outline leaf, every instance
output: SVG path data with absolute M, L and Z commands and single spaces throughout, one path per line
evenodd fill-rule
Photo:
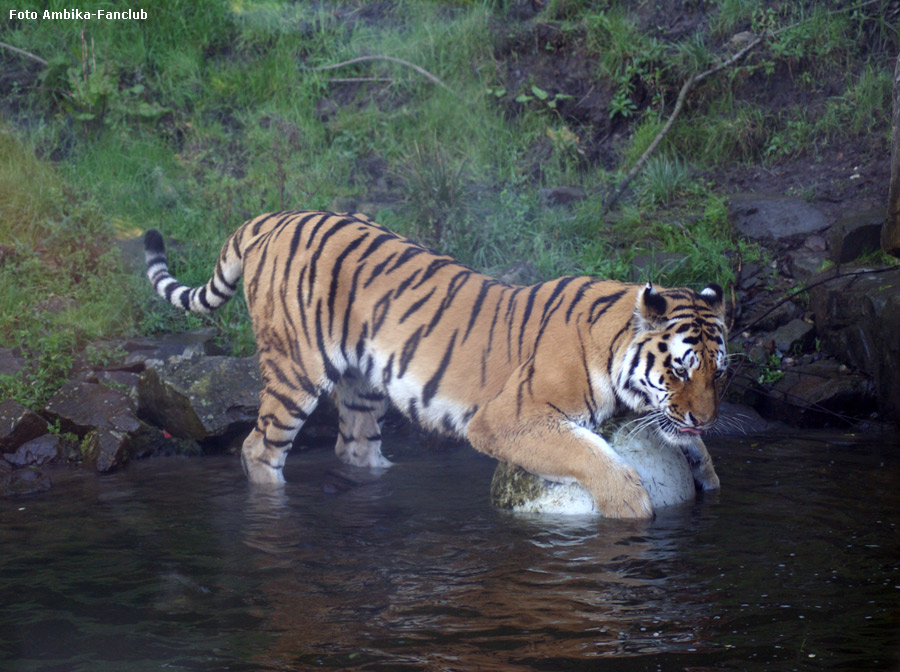
M 526 94 L 523 93 L 518 95 L 515 99 L 516 102 L 522 103 L 526 103 L 534 99 L 530 96 Z
M 544 101 L 549 98 L 549 94 L 535 85 L 531 85 L 531 90 L 537 99 Z

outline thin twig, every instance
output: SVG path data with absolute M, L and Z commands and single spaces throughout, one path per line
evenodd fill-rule
M 679 93 L 674 110 L 661 130 L 625 177 L 615 189 L 604 206 L 600 216 L 607 214 L 618 201 L 625 189 L 640 172 L 647 160 L 671 128 L 675 120 L 680 113 L 688 94 L 695 85 L 724 69 L 732 66 L 763 41 L 773 37 L 798 26 L 808 19 L 804 19 L 795 23 L 758 36 L 728 59 L 700 74 L 689 77 L 683 85 Z M 880 0 L 866 0 L 853 6 L 839 9 L 828 13 L 833 14 L 840 12 L 851 11 L 882 1 Z
M 831 281 L 843 278 L 860 276 L 898 270 L 899 266 L 889 266 L 884 268 L 874 269 L 869 269 L 834 275 L 804 286 L 788 294 L 772 306 L 755 320 L 741 328 L 740 332 L 750 329 L 760 322 L 772 312 L 776 309 L 796 296 L 813 288 Z M 729 341 L 736 337 L 739 332 L 734 330 L 729 336 Z
M 401 64 L 414 70 L 436 84 L 453 93 L 453 91 L 441 80 L 419 66 L 404 60 L 395 57 L 382 55 L 373 55 L 369 56 L 362 56 L 335 64 L 331 65 L 308 68 L 312 71 L 325 71 L 339 68 L 348 65 L 360 62 L 378 60 L 391 62 Z
M 27 58 L 45 66 L 48 66 L 48 61 L 36 55 L 0 41 L 0 47 L 4 48 Z
M 626 176 L 615 189 L 602 210 L 601 216 L 606 214 L 618 201 L 625 189 L 640 172 L 649 157 L 654 151 L 671 128 L 680 113 L 688 94 L 695 85 L 723 69 L 732 65 L 742 58 L 763 40 L 763 36 L 758 36 L 730 58 L 698 75 L 693 75 L 686 80 L 680 91 L 674 108 L 666 123 Z
M 383 77 L 356 77 L 354 78 L 330 78 L 328 82 L 335 83 L 350 83 L 373 82 L 394 82 L 393 78 Z

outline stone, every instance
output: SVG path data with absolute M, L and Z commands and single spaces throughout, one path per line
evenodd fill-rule
M 138 431 L 140 426 L 133 403 L 127 394 L 100 384 L 87 382 L 69 381 L 49 400 L 45 410 L 49 416 L 59 420 L 63 431 L 71 432 L 83 436 L 92 430 L 102 428 L 127 434 Z
M 799 318 L 795 318 L 783 325 L 770 334 L 768 338 L 771 338 L 774 343 L 776 349 L 784 353 L 790 353 L 795 347 L 802 349 L 811 343 L 814 336 L 815 329 L 814 326 Z
M 764 305 L 756 307 L 753 312 L 743 317 L 742 322 L 748 326 L 742 328 L 754 331 L 772 331 L 800 316 L 803 312 L 791 301 L 785 301 L 773 307 L 770 300 Z M 782 297 L 778 296 L 776 300 L 781 301 Z
M 583 188 L 562 186 L 563 187 L 546 188 L 540 189 L 539 196 L 542 203 L 546 206 L 566 205 L 585 200 L 588 196 Z
M 853 372 L 836 360 L 824 359 L 786 369 L 781 379 L 773 383 L 767 396 L 761 401 L 761 410 L 765 416 L 775 418 L 796 426 L 811 427 L 850 425 L 855 418 L 868 417 L 875 408 L 875 396 L 869 380 L 866 376 Z
M 0 401 L 0 453 L 7 453 L 15 451 L 22 444 L 47 432 L 47 422 L 31 410 L 12 400 Z
M 900 268 L 892 268 L 875 273 L 838 278 L 810 289 L 810 306 L 815 317 L 816 329 L 823 351 L 872 377 L 877 396 L 879 411 L 889 420 L 900 423 L 900 328 Z
M 200 441 L 232 433 L 242 426 L 255 422 L 259 407 L 259 393 L 262 386 L 257 357 L 239 358 L 220 356 L 213 356 L 178 361 L 155 368 L 148 369 L 142 374 L 138 387 L 138 411 L 141 417 L 166 430 L 174 436 Z
M 876 208 L 840 218 L 829 230 L 830 250 L 829 258 L 836 264 L 848 263 L 867 253 L 878 251 L 880 247 L 881 228 L 885 218 L 885 208 Z
M 50 478 L 38 470 L 28 469 L 18 469 L 0 476 L 0 497 L 16 497 L 37 494 L 49 490 L 52 486 Z
M 206 355 L 221 355 L 225 352 L 213 342 L 219 331 L 210 328 L 150 337 L 141 337 L 126 340 L 116 344 L 127 353 L 126 364 L 140 363 L 149 366 L 165 363 L 173 359 L 186 359 Z
M 44 435 L 23 443 L 16 451 L 5 456 L 6 460 L 11 464 L 18 467 L 33 466 L 38 466 L 56 459 L 60 456 L 60 442 L 59 437 L 53 434 L 44 434 Z
M 517 286 L 527 286 L 541 282 L 543 278 L 540 273 L 530 261 L 520 261 L 512 264 L 497 274 L 497 279 L 507 284 Z
M 6 375 L 13 376 L 23 369 L 25 364 L 24 360 L 16 355 L 14 350 L 7 348 L 0 348 L 0 375 Z
M 692 501 L 697 494 L 690 464 L 681 449 L 663 442 L 652 429 L 634 431 L 632 423 L 625 423 L 608 433 L 610 446 L 638 472 L 647 491 L 654 509 Z M 590 494 L 578 482 L 554 483 L 519 468 L 500 461 L 494 475 L 491 486 L 491 502 L 499 508 L 520 512 L 582 515 L 599 513 Z
M 128 458 L 129 433 L 107 428 L 99 428 L 88 433 L 83 442 L 83 459 L 86 464 L 93 465 L 97 472 L 103 473 L 113 470 L 126 462 Z
M 629 276 L 630 281 L 639 283 L 653 282 L 664 273 L 670 273 L 679 266 L 685 263 L 686 259 L 683 254 L 663 252 L 638 253 L 634 255 Z
M 803 248 L 786 253 L 790 263 L 790 276 L 799 279 L 805 279 L 821 271 L 827 259 L 825 251 L 815 251 Z
M 789 196 L 745 193 L 733 195 L 730 199 L 729 211 L 734 227 L 740 235 L 758 241 L 779 241 L 799 236 L 806 236 L 825 229 L 828 224 L 826 217 L 820 210 L 804 200 Z

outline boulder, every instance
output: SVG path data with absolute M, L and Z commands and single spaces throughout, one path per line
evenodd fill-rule
M 15 451 L 22 444 L 47 432 L 47 422 L 31 410 L 12 400 L 0 401 L 0 453 L 7 453 Z
M 868 416 L 875 408 L 874 392 L 868 377 L 852 371 L 847 367 L 832 359 L 825 359 L 786 369 L 782 378 L 772 384 L 767 396 L 760 402 L 763 415 L 781 420 L 795 426 L 817 427 L 826 426 L 844 426 L 850 424 L 857 418 Z
M 39 466 L 47 462 L 55 460 L 59 457 L 61 448 L 59 437 L 54 434 L 44 434 L 44 435 L 23 443 L 16 451 L 4 456 L 10 464 L 18 467 Z
M 585 200 L 588 196 L 583 188 L 562 186 L 563 187 L 545 188 L 540 189 L 539 195 L 542 203 L 546 206 L 566 205 Z
M 257 357 L 242 358 L 211 356 L 178 361 L 146 370 L 142 375 L 138 387 L 138 411 L 141 417 L 166 430 L 174 436 L 201 441 L 230 434 L 242 426 L 255 422 L 259 407 L 259 393 L 262 387 Z
M 881 230 L 886 214 L 884 208 L 878 208 L 849 215 L 840 219 L 829 229 L 830 251 L 830 258 L 836 265 L 850 262 L 864 254 L 880 250 L 880 242 Z
M 51 488 L 51 480 L 40 471 L 31 469 L 20 469 L 5 473 L 0 470 L 0 497 L 14 497 L 35 494 L 47 491 Z
M 889 420 L 900 423 L 900 315 L 900 268 L 893 268 L 882 272 L 839 278 L 810 289 L 810 306 L 815 317 L 816 330 L 823 350 L 841 361 L 871 377 L 875 387 L 879 410 Z
M 783 353 L 789 353 L 796 348 L 803 349 L 812 342 L 815 330 L 814 326 L 803 320 L 798 318 L 794 318 L 787 323 L 779 327 L 768 336 L 773 342 L 776 349 Z
M 140 427 L 132 401 L 125 393 L 96 383 L 69 381 L 48 402 L 45 410 L 51 418 L 58 419 L 63 430 L 82 436 L 95 429 L 107 429 L 124 434 L 136 432 Z
M 168 362 L 173 359 L 188 359 L 202 355 L 223 355 L 224 351 L 215 344 L 214 340 L 218 333 L 216 329 L 211 328 L 149 337 L 140 337 L 126 340 L 115 344 L 127 353 L 126 364 L 143 364 L 147 366 L 153 366 Z
M 828 222 L 825 215 L 811 204 L 801 199 L 789 196 L 746 193 L 731 196 L 729 206 L 730 215 L 736 231 L 742 236 L 759 241 L 780 241 L 800 236 L 805 236 L 827 228 Z
M 629 464 L 636 469 L 655 509 L 691 501 L 695 498 L 696 491 L 690 464 L 681 449 L 663 442 L 652 429 L 643 429 L 635 432 L 631 423 L 626 423 L 605 433 L 612 448 Z M 526 513 L 579 514 L 598 514 L 592 496 L 577 482 L 563 483 L 551 482 L 515 466 L 500 461 L 495 471 L 491 486 L 491 502 L 499 508 Z
M 0 375 L 15 375 L 23 368 L 25 364 L 24 360 L 16 355 L 14 350 L 7 348 L 0 348 Z

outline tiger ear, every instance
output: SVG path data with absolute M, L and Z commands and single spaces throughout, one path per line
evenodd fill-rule
M 722 287 L 715 283 L 709 283 L 700 293 L 700 297 L 704 299 L 711 308 L 724 316 L 724 293 Z
M 647 285 L 638 292 L 636 304 L 634 313 L 637 319 L 638 325 L 640 331 L 645 331 L 660 327 L 665 320 L 665 316 L 667 308 L 667 301 L 653 286 L 649 281 Z

